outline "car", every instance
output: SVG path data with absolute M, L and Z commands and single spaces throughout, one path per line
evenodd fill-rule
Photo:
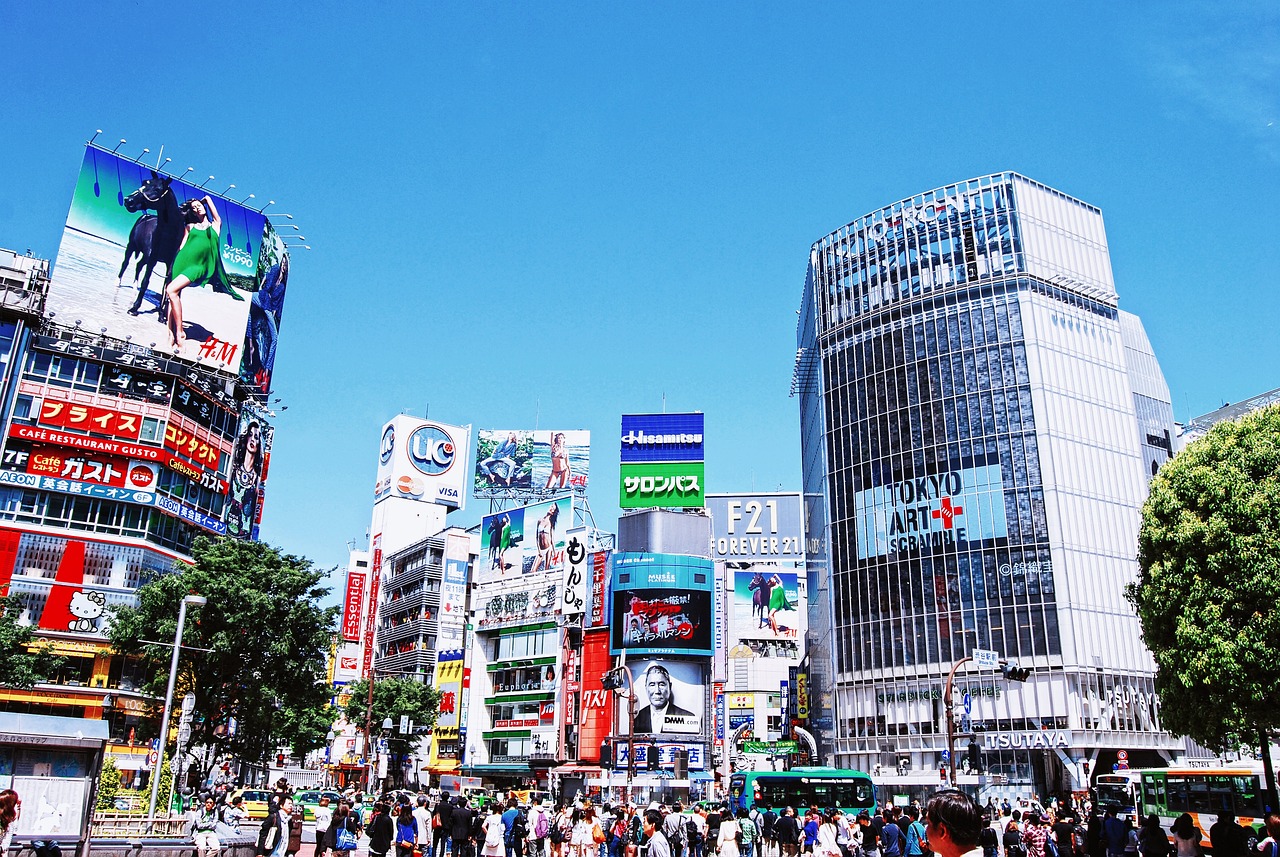
M 233 798 L 238 796 L 243 798 L 243 808 L 249 819 L 263 819 L 267 817 L 269 803 L 273 793 L 267 790 L 249 789 L 244 789 L 232 795 Z
M 131 811 L 134 807 L 134 803 L 133 798 L 125 796 L 117 796 L 113 801 L 113 806 L 116 811 Z
M 309 789 L 297 793 L 294 797 L 295 805 L 300 806 L 304 812 L 304 821 L 315 821 L 315 811 L 322 797 L 329 797 L 330 807 L 336 810 L 337 805 L 343 796 L 339 791 L 325 789 Z

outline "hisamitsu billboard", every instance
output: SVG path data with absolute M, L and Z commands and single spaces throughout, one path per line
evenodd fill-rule
M 622 415 L 620 462 L 624 464 L 646 462 L 700 462 L 704 460 L 703 436 L 704 416 L 701 412 L 700 413 Z

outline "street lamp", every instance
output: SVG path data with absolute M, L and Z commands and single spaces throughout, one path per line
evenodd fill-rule
M 188 606 L 203 606 L 207 604 L 207 598 L 197 595 L 187 595 L 182 600 L 178 615 L 160 731 L 157 757 L 151 783 L 148 813 L 148 833 L 153 831 L 159 787 L 160 773 L 162 769 L 167 741 L 168 725 L 170 717 L 182 638 Z

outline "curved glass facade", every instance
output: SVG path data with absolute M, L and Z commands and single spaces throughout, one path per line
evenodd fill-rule
M 794 391 L 800 395 L 805 490 L 809 515 L 810 671 L 819 707 L 811 724 L 838 764 L 867 768 L 907 758 L 935 784 L 947 737 L 942 682 L 952 664 L 982 647 L 1035 670 L 1028 685 L 1010 687 L 994 672 L 960 671 L 956 696 L 970 699 L 958 726 L 987 749 L 988 764 L 1004 767 L 1011 783 L 1052 790 L 1080 783 L 1080 758 L 1104 762 L 1114 746 L 1153 751 L 1178 745 L 1158 730 L 1149 659 L 1120 593 L 1134 573 L 1138 516 L 1147 478 L 1168 455 L 1143 443 L 1173 421 L 1167 391 L 1138 319 L 1118 310 L 1100 210 L 1018 175 L 1005 172 L 921 194 L 860 218 L 814 244 L 802 303 Z M 1100 734 L 1107 727 L 1127 732 L 1120 744 Z M 1027 753 L 1032 748 L 1062 750 L 1061 757 Z M 1142 379 L 1130 379 L 1130 366 L 1141 366 Z

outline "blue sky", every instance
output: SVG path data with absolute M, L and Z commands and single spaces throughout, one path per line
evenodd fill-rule
M 399 411 L 488 428 L 587 428 L 594 434 L 591 505 L 600 526 L 616 521 L 619 414 L 700 409 L 706 413 L 708 486 L 715 491 L 799 488 L 797 400 L 788 397 L 798 305 L 809 244 L 854 217 L 925 189 L 1004 169 L 1016 170 L 1103 208 L 1121 307 L 1142 315 L 1183 419 L 1279 386 L 1276 371 L 1280 252 L 1280 7 L 1273 3 L 980 4 L 608 3 L 138 4 L 5 4 L 0 10 L 6 131 L 0 138 L 0 245 L 54 258 L 86 140 L 97 130 L 133 157 L 147 147 L 226 185 L 291 214 L 314 250 L 295 253 L 274 384 L 283 402 L 264 518 L 265 539 L 328 566 L 345 561 L 347 539 L 363 540 L 368 523 L 380 425 Z M 473 501 L 457 522 L 475 523 L 488 505 Z

